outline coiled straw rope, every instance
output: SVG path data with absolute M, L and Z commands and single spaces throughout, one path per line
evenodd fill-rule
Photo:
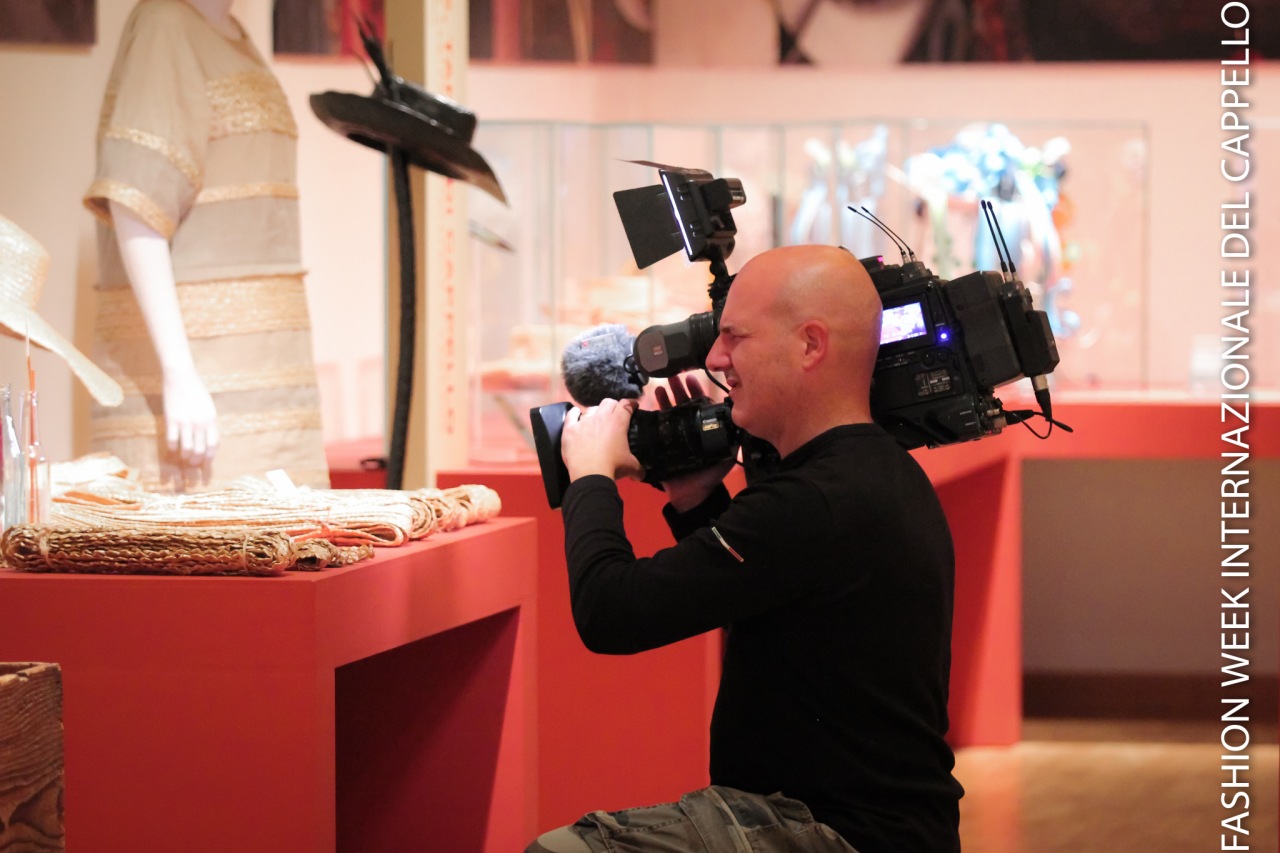
M 308 570 L 347 565 L 372 556 L 374 546 L 396 546 L 491 519 L 502 510 L 498 493 L 482 485 L 466 485 L 444 490 L 301 490 L 284 494 L 262 480 L 243 478 L 227 488 L 190 495 L 155 494 L 124 486 L 118 477 L 74 487 L 55 497 L 49 525 L 19 525 L 0 538 L 0 556 L 8 566 L 25 571 L 276 575 L 289 569 Z
M 297 561 L 293 540 L 281 531 L 208 529 L 175 533 L 151 531 L 103 529 L 77 529 L 25 524 L 9 528 L 0 539 L 0 551 L 7 565 L 23 571 L 204 575 L 219 574 L 272 575 L 281 574 Z

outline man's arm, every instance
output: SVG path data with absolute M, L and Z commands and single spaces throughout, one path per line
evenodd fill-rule
M 730 496 L 722 481 L 718 480 L 704 499 L 682 511 L 679 507 L 676 498 L 671 496 L 668 488 L 670 502 L 663 509 L 664 518 L 676 541 L 680 541 L 700 529 L 708 526 L 728 508 L 730 503 Z

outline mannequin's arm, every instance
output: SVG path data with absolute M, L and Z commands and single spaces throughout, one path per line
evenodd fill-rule
M 167 443 L 170 458 L 162 461 L 162 467 L 174 466 L 181 475 L 178 485 L 197 480 L 217 452 L 219 441 L 215 407 L 203 380 L 196 370 L 178 304 L 169 245 L 166 239 L 138 218 L 127 208 L 112 201 L 110 207 L 122 259 L 160 363 Z

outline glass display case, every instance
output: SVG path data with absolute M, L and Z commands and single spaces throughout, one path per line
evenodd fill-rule
M 945 279 L 976 269 L 999 269 L 992 233 L 979 212 L 979 199 L 990 199 L 1019 277 L 1031 289 L 1037 306 L 1047 311 L 1062 361 L 1051 379 L 1058 389 L 1137 391 L 1146 384 L 1146 135 L 1143 125 L 1036 123 L 1011 124 L 915 121 L 906 130 L 909 156 L 903 164 L 901 179 L 911 189 L 918 215 L 908 217 L 903 234 L 932 269 Z
M 473 337 L 469 342 L 472 463 L 517 464 L 535 459 L 528 418 L 530 407 L 568 398 L 559 375 L 560 353 L 576 334 L 601 323 L 624 323 L 632 333 L 709 309 L 707 264 L 689 264 L 680 252 L 642 271 L 636 268 L 611 193 L 657 183 L 656 169 L 628 161 L 646 161 L 701 169 L 742 180 L 747 201 L 733 212 L 738 231 L 730 272 L 761 251 L 777 245 L 813 242 L 842 245 L 861 257 L 883 254 L 896 263 L 898 251 L 880 229 L 848 209 L 851 204 L 878 216 L 943 278 L 1000 266 L 978 213 L 978 199 L 992 199 L 1020 275 L 1052 319 L 1063 361 L 1051 380 L 1060 387 L 1139 391 L 1145 383 L 1146 133 L 1142 124 L 981 124 L 953 121 L 863 121 L 789 125 L 602 125 L 486 122 L 482 148 L 508 193 L 509 208 L 476 191 L 471 196 Z

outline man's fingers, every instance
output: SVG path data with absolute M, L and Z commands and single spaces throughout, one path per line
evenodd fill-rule
M 690 398 L 702 397 L 706 395 L 699 379 L 693 376 L 689 376 L 684 380 L 687 388 L 687 393 Z
M 684 383 L 680 377 L 676 376 L 668 380 L 668 384 L 678 404 L 687 402 L 690 398 L 690 394 L 686 389 Z
M 667 409 L 672 407 L 673 403 L 665 387 L 658 385 L 655 389 L 655 395 L 656 401 L 660 409 Z

